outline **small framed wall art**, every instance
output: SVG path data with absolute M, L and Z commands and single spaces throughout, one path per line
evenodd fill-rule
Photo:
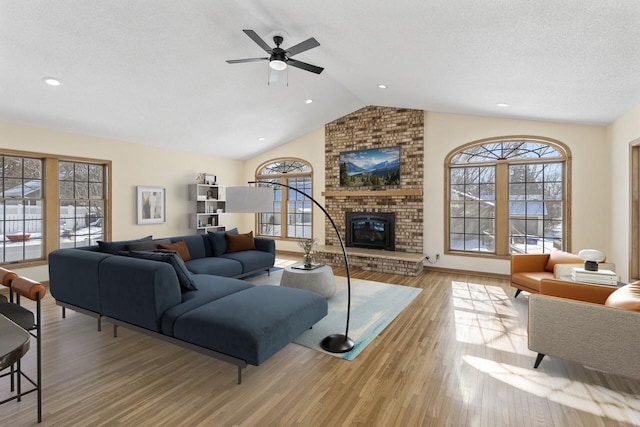
M 161 187 L 137 186 L 137 224 L 154 224 L 166 222 L 166 210 L 165 189 Z
M 212 185 L 216 185 L 217 183 L 217 176 L 213 174 L 206 173 L 205 176 L 205 184 Z

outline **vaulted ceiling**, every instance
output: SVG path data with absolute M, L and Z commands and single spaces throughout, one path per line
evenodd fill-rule
M 600 125 L 607 125 L 640 104 L 640 3 L 636 0 L 398 0 L 309 0 L 225 1 L 125 0 L 97 1 L 75 0 L 36 1 L 0 0 L 0 120 L 23 123 L 146 144 L 196 151 L 236 159 L 248 158 L 320 128 L 328 122 L 370 104 L 433 111 Z M 229 65 L 225 60 L 266 56 L 264 51 L 241 31 L 251 28 L 271 46 L 274 35 L 282 35 L 284 49 L 314 36 L 321 46 L 296 55 L 296 59 L 326 68 L 320 75 L 289 67 L 270 85 L 268 61 Z M 52 76 L 63 82 L 58 88 L 45 85 L 42 78 Z

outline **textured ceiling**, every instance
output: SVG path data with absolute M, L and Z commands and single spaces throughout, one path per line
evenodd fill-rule
M 266 1 L 82 0 L 30 1 L 0 0 L 0 120 L 24 123 L 140 143 L 197 151 L 231 158 L 244 159 L 323 127 L 325 123 L 368 105 L 403 107 L 435 111 L 601 125 L 607 125 L 640 104 L 640 3 L 636 0 L 406 0 L 393 2 L 378 0 L 270 0 Z M 314 36 L 322 45 L 294 58 L 326 68 L 320 75 L 293 68 L 281 73 L 277 84 L 268 85 L 267 62 L 228 65 L 224 60 L 265 56 L 263 51 L 241 31 L 252 28 L 271 46 L 273 34 L 283 34 L 285 48 Z M 64 84 L 53 89 L 42 82 L 43 76 L 56 76 Z M 497 102 L 510 104 L 507 108 L 496 107 Z M 379 82 L 389 86 L 385 91 L 378 88 Z

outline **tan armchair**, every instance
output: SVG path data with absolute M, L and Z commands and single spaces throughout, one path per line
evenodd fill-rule
M 528 348 L 538 354 L 533 368 L 537 368 L 546 355 L 570 360 L 592 368 L 640 380 L 640 365 L 636 359 L 640 351 L 640 284 L 630 284 L 620 288 L 550 279 L 541 281 L 540 295 L 530 295 L 528 303 L 529 316 L 528 327 Z
M 556 266 L 562 264 L 584 264 L 584 261 L 577 255 L 561 251 L 550 252 L 552 253 L 538 254 L 513 254 L 511 257 L 511 286 L 517 289 L 514 298 L 518 296 L 522 290 L 535 294 L 539 293 L 541 281 L 545 279 L 553 279 L 558 276 L 555 274 Z

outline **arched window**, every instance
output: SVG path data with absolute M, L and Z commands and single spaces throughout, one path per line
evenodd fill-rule
M 281 186 L 274 186 L 274 203 L 272 212 L 258 214 L 258 235 L 293 239 L 312 238 L 312 203 L 309 198 L 297 192 Z M 261 165 L 256 172 L 256 181 L 266 181 L 286 184 L 312 196 L 312 170 L 311 165 L 301 159 L 275 159 Z
M 556 250 L 568 250 L 568 197 L 567 180 L 570 156 L 568 149 L 563 144 L 549 139 L 526 137 L 513 137 L 478 141 L 465 145 L 451 152 L 447 158 L 447 250 L 451 253 L 464 253 L 507 256 L 513 253 L 546 253 Z

